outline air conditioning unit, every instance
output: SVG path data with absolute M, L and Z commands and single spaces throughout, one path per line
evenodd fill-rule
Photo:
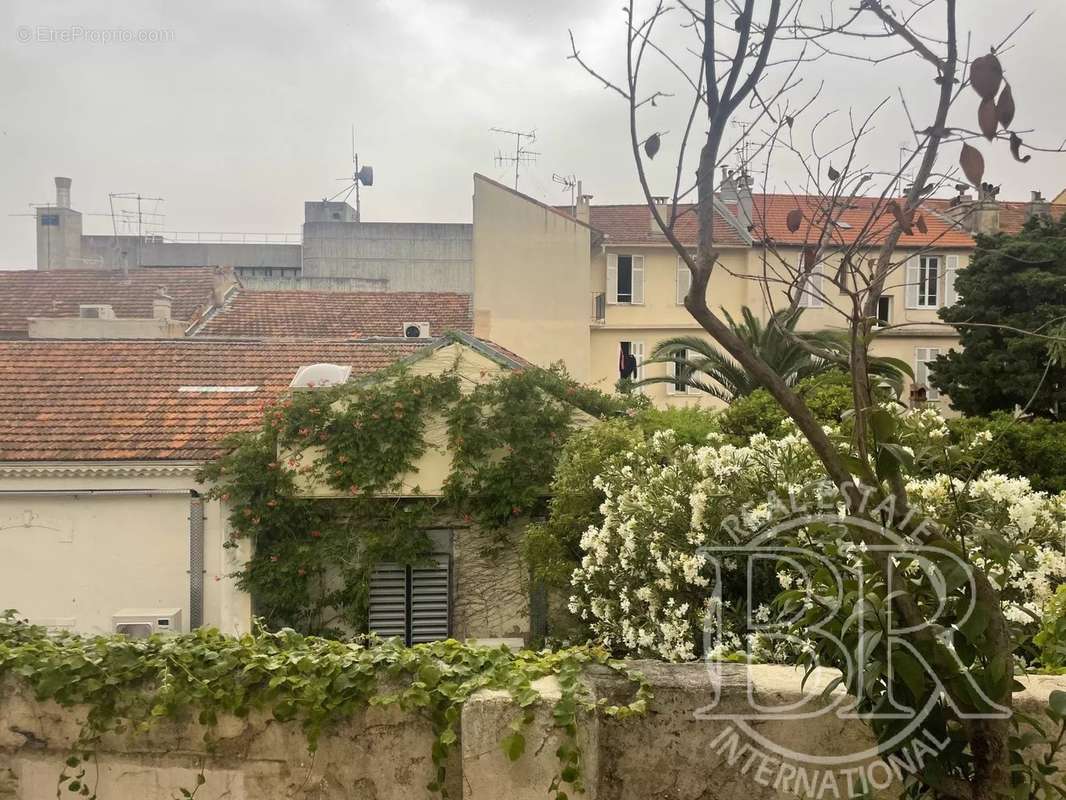
M 403 334 L 405 338 L 430 338 L 430 327 L 428 322 L 405 322 L 403 325 Z
M 128 608 L 119 610 L 112 615 L 113 632 L 127 635 L 134 639 L 143 639 L 155 633 L 181 632 L 181 608 Z

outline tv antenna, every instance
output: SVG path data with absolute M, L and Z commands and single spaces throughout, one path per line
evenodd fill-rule
M 563 191 L 569 190 L 571 194 L 571 213 L 576 216 L 576 210 L 575 193 L 577 185 L 576 175 L 561 175 L 553 173 L 552 178 L 553 182 L 557 183 L 563 186 Z
M 350 184 L 325 201 L 333 200 L 344 192 L 344 196 L 341 202 L 346 202 L 353 191 L 355 192 L 356 202 L 355 206 L 357 222 L 361 221 L 360 185 L 369 187 L 373 185 L 374 177 L 373 167 L 367 165 L 359 167 L 359 157 L 355 147 L 355 134 L 354 125 L 351 127 L 351 142 L 353 170 L 352 176 L 338 179 L 345 181 Z
M 514 155 L 503 155 L 499 149 L 495 157 L 496 165 L 501 165 L 507 162 L 514 162 L 515 177 L 514 189 L 518 190 L 520 164 L 533 163 L 541 153 L 527 149 L 527 145 L 533 144 L 536 140 L 536 129 L 526 132 L 515 131 L 493 127 L 490 131 L 515 137 L 515 148 Z

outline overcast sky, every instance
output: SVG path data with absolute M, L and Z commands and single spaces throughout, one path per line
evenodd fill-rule
M 514 146 L 489 128 L 537 129 L 537 163 L 523 167 L 520 189 L 549 203 L 569 203 L 569 193 L 552 181 L 553 173 L 577 175 L 597 203 L 637 201 L 638 189 L 628 148 L 625 106 L 568 60 L 568 26 L 573 28 L 584 55 L 614 78 L 623 68 L 621 0 L 294 0 L 283 1 L 97 0 L 1 0 L 0 5 L 0 269 L 35 266 L 34 228 L 29 204 L 51 202 L 55 174 L 73 178 L 73 206 L 85 214 L 85 232 L 109 233 L 108 192 L 133 192 L 164 199 L 165 231 L 299 232 L 303 201 L 337 193 L 350 169 L 350 126 L 354 123 L 361 160 L 374 166 L 377 184 L 363 193 L 363 219 L 383 221 L 469 221 L 473 171 L 511 182 L 512 166 L 494 164 L 495 153 Z M 1066 25 L 1066 4 L 1060 0 L 961 0 L 961 28 L 972 32 L 975 53 L 998 41 L 1029 9 L 1038 12 L 1003 57 L 1019 108 L 1015 127 L 1037 129 L 1034 141 L 1056 146 L 1066 135 L 1060 44 Z M 874 66 L 824 60 L 806 70 L 804 91 L 825 80 L 818 111 L 868 109 L 902 85 L 921 125 L 932 87 L 930 68 L 910 59 Z M 1005 148 L 986 146 L 989 180 L 1003 184 L 1003 197 L 1027 197 L 1031 188 L 1053 196 L 1066 186 L 1066 155 L 1036 155 L 1030 165 L 1013 167 Z M 907 131 L 898 101 L 885 114 L 864 155 L 872 162 L 892 168 Z M 682 126 L 683 102 L 662 100 L 648 124 L 677 136 Z M 771 188 L 794 186 L 800 167 L 783 163 L 765 178 Z M 112 28 L 166 41 L 141 43 L 90 41 Z M 653 180 L 667 192 L 671 165 L 661 156 L 653 166 Z M 967 115 L 977 107 L 975 95 L 963 98 Z M 40 41 L 70 34 L 80 42 Z M 669 46 L 680 46 L 680 34 L 667 34 Z

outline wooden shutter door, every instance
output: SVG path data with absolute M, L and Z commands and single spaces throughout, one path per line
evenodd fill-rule
M 606 302 L 609 304 L 617 304 L 618 286 L 618 256 L 615 254 L 607 254 L 606 282 Z
M 631 257 L 632 268 L 631 272 L 632 276 L 632 298 L 631 302 L 638 305 L 644 303 L 644 256 L 639 256 L 635 255 Z

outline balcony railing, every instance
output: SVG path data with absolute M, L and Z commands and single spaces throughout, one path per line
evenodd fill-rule
M 606 305 L 606 293 L 592 293 L 592 320 L 601 323 L 605 321 Z

